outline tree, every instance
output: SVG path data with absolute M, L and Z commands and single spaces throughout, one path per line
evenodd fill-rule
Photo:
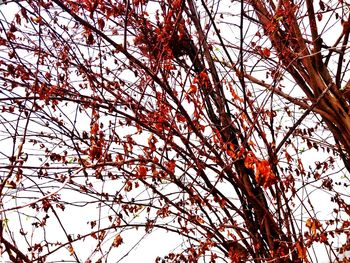
M 136 230 L 146 235 L 158 230 L 179 235 L 183 243 L 166 255 L 159 255 L 155 262 L 314 262 L 347 261 L 350 210 L 347 200 L 348 174 L 350 170 L 350 131 L 348 42 L 350 33 L 349 4 L 344 1 L 314 2 L 310 0 L 300 1 L 196 1 L 188 0 L 146 1 L 68 0 L 32 1 L 10 2 L 1 6 L 0 56 L 1 104 L 1 236 L 2 254 L 14 262 L 45 262 L 70 257 L 76 262 L 117 262 L 130 254 L 116 255 L 124 246 L 132 249 L 135 243 L 125 242 Z M 76 219 L 82 227 L 72 230 L 69 214 L 76 210 L 83 215 Z M 95 243 L 93 251 L 79 248 L 80 244 L 87 241 Z

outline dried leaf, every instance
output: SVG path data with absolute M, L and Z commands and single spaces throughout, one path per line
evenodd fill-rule
M 263 56 L 267 58 L 270 57 L 271 54 L 270 49 L 266 48 L 263 48 L 262 51 Z
M 114 239 L 113 242 L 113 246 L 115 247 L 119 247 L 123 242 L 123 240 L 121 236 L 120 235 L 119 233 Z
M 304 260 L 305 262 L 309 262 L 307 258 L 306 252 L 306 248 L 299 242 L 298 241 L 295 245 L 296 248 L 298 253 L 298 258 Z
M 100 30 L 103 30 L 105 26 L 105 23 L 103 18 L 99 18 L 98 21 L 98 26 Z
M 68 249 L 69 252 L 71 256 L 72 255 L 74 254 L 74 249 L 71 244 L 70 246 L 69 244 Z
M 38 16 L 39 17 L 32 18 L 32 20 L 33 22 L 38 24 L 42 23 L 42 17 Z

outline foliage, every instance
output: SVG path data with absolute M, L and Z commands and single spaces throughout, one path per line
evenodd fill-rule
M 157 230 L 166 239 L 175 233 L 172 250 L 159 252 L 159 257 L 144 259 L 159 262 L 314 262 L 347 261 L 349 227 L 348 182 L 350 167 L 350 126 L 348 41 L 350 32 L 349 4 L 344 1 L 253 1 L 133 0 L 116 1 L 108 0 L 31 0 L 9 2 L 1 5 L 0 51 L 1 165 L 1 254 L 14 262 L 47 262 L 69 258 L 75 262 L 118 262 L 130 256 L 134 247 Z M 90 252 L 85 244 L 93 244 Z

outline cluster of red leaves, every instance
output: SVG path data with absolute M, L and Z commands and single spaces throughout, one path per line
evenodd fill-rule
M 246 168 L 250 169 L 254 169 L 255 173 L 255 179 L 259 185 L 262 185 L 265 189 L 276 183 L 278 179 L 272 170 L 270 164 L 268 160 L 261 160 L 255 156 L 253 152 L 247 152 L 245 158 L 244 163 Z

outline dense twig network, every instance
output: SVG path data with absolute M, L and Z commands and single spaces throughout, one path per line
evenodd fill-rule
M 149 262 L 347 262 L 349 223 L 349 210 L 347 189 L 350 160 L 349 62 L 348 58 L 350 26 L 349 5 L 343 1 L 263 1 L 123 0 L 66 0 L 34 1 L 3 2 L 0 8 L 0 97 L 1 223 L 0 234 L 1 256 L 14 262 L 51 262 L 62 260 L 77 262 L 120 262 L 131 257 L 135 249 L 154 233 L 162 233 L 159 243 L 171 236 L 173 245 L 169 252 L 153 247 L 158 257 L 143 259 Z

